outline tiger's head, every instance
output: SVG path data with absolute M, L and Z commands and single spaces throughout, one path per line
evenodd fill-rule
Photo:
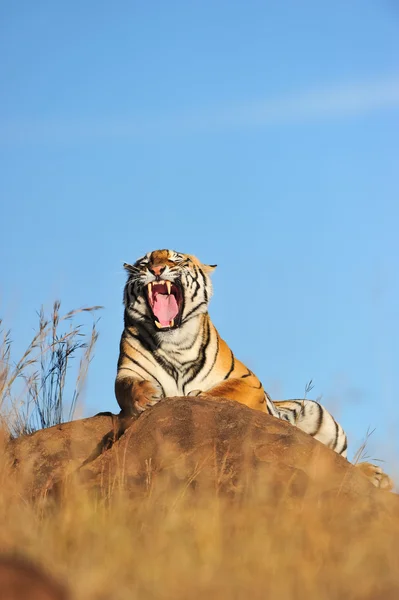
M 152 325 L 157 332 L 168 331 L 180 328 L 190 320 L 207 311 L 210 298 L 212 294 L 212 286 L 209 274 L 215 269 L 217 265 L 204 265 L 194 256 L 164 249 L 150 252 L 136 261 L 133 265 L 125 263 L 124 267 L 128 273 L 128 278 L 124 292 L 124 303 L 127 313 L 132 321 L 142 321 Z

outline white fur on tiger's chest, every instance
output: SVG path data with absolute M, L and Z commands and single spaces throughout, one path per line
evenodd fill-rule
M 165 397 L 186 396 L 191 392 L 200 390 L 200 391 L 204 392 L 220 383 L 220 377 L 217 376 L 215 372 L 203 379 L 203 374 L 202 372 L 189 383 L 185 383 L 186 378 L 184 373 L 177 372 L 177 381 L 173 377 L 169 375 L 163 370 L 159 369 L 156 374 L 156 378 L 162 386 Z
M 197 326 L 193 323 L 194 327 L 189 332 L 187 326 L 184 331 L 174 331 L 159 345 L 158 354 L 164 358 L 174 369 L 173 375 L 169 373 L 163 368 L 158 367 L 156 376 L 163 388 L 166 397 L 175 396 L 185 396 L 194 391 L 206 391 L 220 382 L 222 377 L 217 371 L 214 364 L 215 352 L 217 347 L 216 336 L 216 330 L 212 328 L 209 341 L 203 356 L 201 349 L 202 340 Z

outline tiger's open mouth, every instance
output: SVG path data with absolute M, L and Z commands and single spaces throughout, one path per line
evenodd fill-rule
M 161 330 L 176 328 L 180 326 L 183 304 L 183 295 L 180 286 L 169 281 L 164 280 L 162 281 L 149 283 L 146 287 L 147 297 L 148 303 L 152 313 L 156 327 Z

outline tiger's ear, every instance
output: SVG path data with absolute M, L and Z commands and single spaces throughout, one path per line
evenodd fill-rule
M 217 265 L 202 265 L 204 272 L 208 274 L 212 273 L 212 272 L 216 269 Z
M 137 268 L 132 265 L 127 263 L 123 263 L 123 266 L 126 271 L 130 273 L 137 271 Z

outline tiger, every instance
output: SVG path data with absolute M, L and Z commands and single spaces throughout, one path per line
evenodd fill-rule
M 217 399 L 224 398 L 236 401 L 290 423 L 324 444 L 343 457 L 347 458 L 347 437 L 342 427 L 320 403 L 307 399 L 273 401 L 256 375 L 236 357 L 225 341 L 221 338 L 208 313 L 208 307 L 213 291 L 211 275 L 217 265 L 202 264 L 195 256 L 166 249 L 150 251 L 132 264 L 124 263 L 127 279 L 123 293 L 124 315 L 124 327 L 121 337 L 115 384 L 115 394 L 123 417 L 137 417 L 145 410 L 165 398 L 176 396 L 199 396 Z M 376 487 L 393 488 L 392 481 L 379 467 L 368 463 L 358 463 L 362 471 Z

